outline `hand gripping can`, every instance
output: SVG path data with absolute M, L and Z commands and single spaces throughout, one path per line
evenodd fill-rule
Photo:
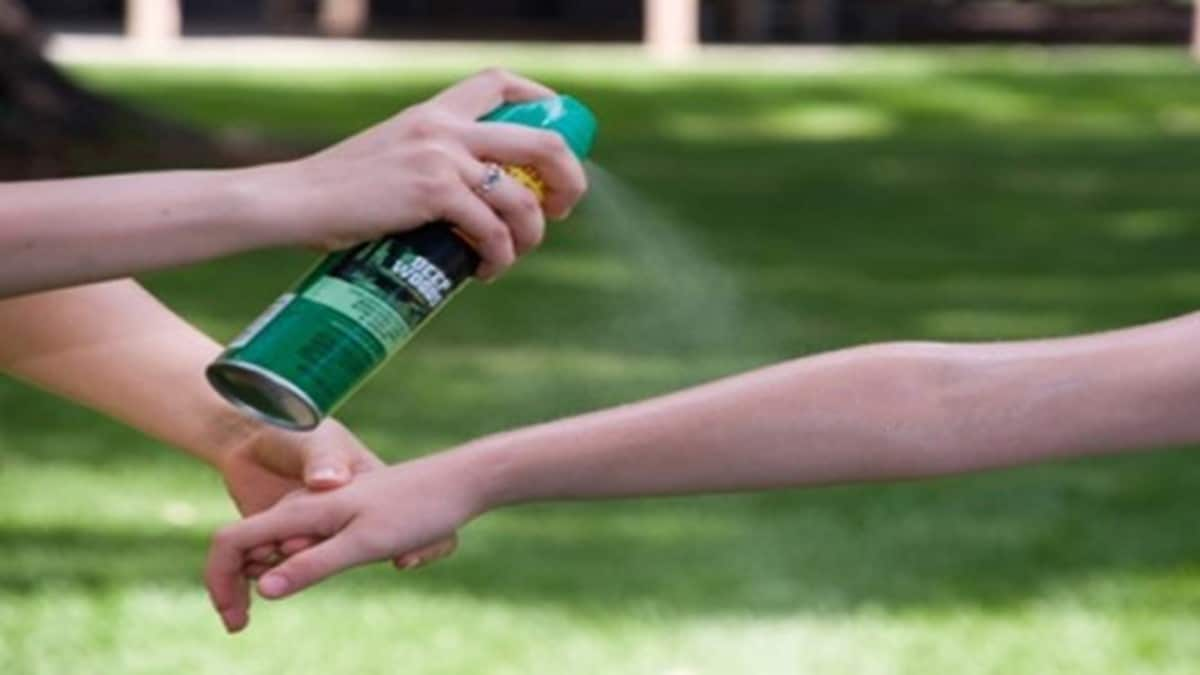
M 328 255 L 234 339 L 220 357 L 206 368 L 207 378 L 216 391 L 242 411 L 279 427 L 296 430 L 314 429 L 448 301 L 475 272 L 481 259 L 448 222 L 440 221 Z M 484 117 L 484 121 L 513 123 L 556 131 L 580 159 L 586 158 L 596 135 L 595 117 L 582 103 L 566 95 L 547 99 L 502 106 Z M 505 167 L 508 173 L 542 198 L 543 185 L 532 167 Z

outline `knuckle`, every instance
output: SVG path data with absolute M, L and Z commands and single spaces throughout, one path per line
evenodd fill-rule
M 529 214 L 539 214 L 541 210 L 541 204 L 537 197 L 528 189 L 522 189 L 520 193 L 516 198 L 516 206 L 522 212 Z
M 486 81 L 499 88 L 503 88 L 515 79 L 514 75 L 508 70 L 498 67 L 489 67 L 479 71 L 476 75 L 476 77 Z
M 483 246 L 487 252 L 487 256 L 494 265 L 502 268 L 510 266 L 515 260 L 514 244 L 511 234 L 507 228 L 496 226 L 487 229 L 484 235 Z
M 407 135 L 412 138 L 421 139 L 437 138 L 446 132 L 448 125 L 446 119 L 436 111 L 428 107 L 421 107 L 412 111 L 405 124 Z
M 450 162 L 450 151 L 445 145 L 431 138 L 425 138 L 413 143 L 409 150 L 409 158 L 420 164 L 423 173 L 435 173 L 448 167 Z
M 411 182 L 412 188 L 419 194 L 436 201 L 441 196 L 445 181 L 440 179 L 443 177 L 432 172 L 423 172 L 412 177 Z
M 496 252 L 506 247 L 510 239 L 510 234 L 507 228 L 497 224 L 492 223 L 482 228 L 481 236 L 483 245 L 489 248 L 490 251 Z
M 411 178 L 413 188 L 419 193 L 436 204 L 444 205 L 455 196 L 455 188 L 458 182 L 458 175 L 452 166 L 447 153 L 444 149 L 433 148 L 424 155 L 422 170 Z
M 560 159 L 569 152 L 568 148 L 564 139 L 557 133 L 549 131 L 540 131 L 538 135 L 538 139 L 536 143 L 536 150 L 539 156 L 545 159 Z
M 350 546 L 354 549 L 373 559 L 388 556 L 392 551 L 394 544 L 391 534 L 380 528 L 356 528 L 346 534 Z

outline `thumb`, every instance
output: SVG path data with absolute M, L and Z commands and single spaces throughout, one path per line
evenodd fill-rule
M 344 486 L 351 481 L 353 473 L 353 459 L 350 452 L 337 444 L 320 444 L 309 448 L 305 453 L 303 474 L 305 486 L 314 490 L 327 490 Z
M 367 557 L 352 544 L 353 539 L 343 533 L 292 556 L 262 576 L 258 582 L 258 591 L 264 598 L 273 599 L 282 598 L 313 585 L 342 570 L 369 561 Z

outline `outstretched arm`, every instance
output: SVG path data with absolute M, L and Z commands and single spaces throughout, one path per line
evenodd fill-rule
M 1097 335 L 1038 341 L 980 344 L 897 343 L 856 348 L 786 363 L 646 402 L 494 437 L 466 449 L 492 468 L 486 485 L 487 505 L 532 501 L 760 489 L 802 485 L 903 479 L 983 470 L 1054 458 L 1196 442 L 1200 435 L 1200 313 L 1161 323 Z
M 298 245 L 336 249 L 445 218 L 469 234 L 483 261 L 478 274 L 485 278 L 495 276 L 540 242 L 544 227 L 542 207 L 517 182 L 506 178 L 485 194 L 472 190 L 488 175 L 484 161 L 535 166 L 547 185 L 545 216 L 563 218 L 587 188 L 583 169 L 558 134 L 544 130 L 475 121 L 501 103 L 552 96 L 550 88 L 502 71 L 490 70 L 467 79 L 430 99 L 330 148 L 300 160 L 236 170 L 181 171 L 0 184 L 0 297 L 126 276 L 257 248 Z
M 215 540 L 206 577 L 215 603 L 231 631 L 245 626 L 248 595 L 240 574 L 246 549 L 300 534 L 327 538 L 322 543 L 278 566 L 260 579 L 260 592 L 267 597 L 283 597 L 344 568 L 385 557 L 446 536 L 471 518 L 496 507 L 526 502 L 752 490 L 847 482 L 894 480 L 981 470 L 1053 458 L 1200 441 L 1200 318 L 1199 314 L 1127 330 L 1054 340 L 983 344 L 899 343 L 861 347 L 789 362 L 647 401 L 489 437 L 451 451 L 385 469 L 332 494 L 294 494 L 269 511 L 224 529 Z

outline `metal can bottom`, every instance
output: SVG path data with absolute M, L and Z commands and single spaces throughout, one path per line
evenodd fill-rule
M 209 382 L 219 394 L 240 411 L 272 425 L 295 431 L 308 431 L 318 426 L 322 417 L 321 411 L 307 394 L 290 382 L 259 365 L 238 360 L 221 358 L 206 367 L 206 376 Z

